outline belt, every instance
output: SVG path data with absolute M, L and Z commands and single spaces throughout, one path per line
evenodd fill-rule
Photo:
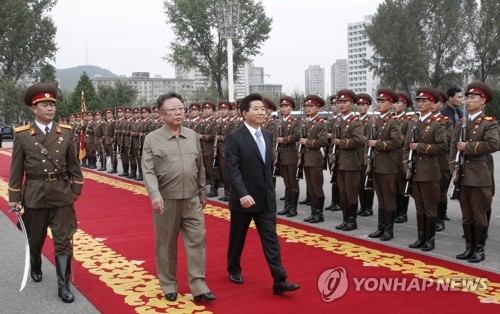
M 468 161 L 488 161 L 487 156 L 467 156 L 465 159 Z
M 68 177 L 67 172 L 65 171 L 63 172 L 50 172 L 46 174 L 26 174 L 26 179 L 29 180 L 37 180 L 54 181 L 64 179 Z
M 417 158 L 420 159 L 432 159 L 437 157 L 437 155 L 430 155 L 422 154 L 418 154 Z

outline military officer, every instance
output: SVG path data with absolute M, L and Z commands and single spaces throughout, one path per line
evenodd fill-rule
M 292 117 L 291 113 L 295 106 L 295 101 L 292 97 L 286 96 L 280 97 L 280 118 L 277 122 L 281 127 L 281 137 L 278 133 L 276 140 L 279 146 L 277 159 L 279 157 L 280 174 L 283 179 L 285 187 L 285 191 L 284 208 L 276 214 L 280 215 L 285 215 L 288 217 L 293 217 L 297 215 L 298 200 L 300 192 L 299 182 L 296 176 L 298 159 L 297 143 L 300 138 L 300 133 L 301 123 L 300 118 Z
M 336 147 L 337 184 L 339 188 L 341 206 L 343 215 L 342 230 L 349 231 L 357 229 L 358 194 L 361 187 L 362 169 L 362 159 L 364 159 L 363 148 L 365 141 L 363 131 L 363 125 L 358 116 L 354 115 L 352 111 L 353 106 L 358 100 L 357 96 L 352 90 L 346 89 L 338 90 L 337 99 L 340 117 L 337 121 L 339 129 L 339 136 L 331 140 Z
M 201 104 L 203 112 L 203 122 L 202 133 L 199 133 L 199 137 L 201 141 L 203 160 L 204 158 L 204 164 L 209 176 L 210 176 L 211 188 L 207 196 L 210 197 L 218 197 L 219 173 L 218 169 L 214 169 L 213 165 L 214 159 L 214 150 L 215 130 L 217 126 L 217 119 L 214 115 L 216 108 L 215 104 L 211 101 L 203 101 Z
M 457 183 L 460 188 L 459 200 L 462 213 L 462 223 L 466 245 L 465 251 L 455 257 L 461 260 L 467 260 L 472 263 L 477 263 L 485 260 L 485 244 L 487 236 L 488 226 L 487 212 L 491 208 L 494 185 L 493 170 L 491 160 L 491 154 L 497 151 L 499 147 L 499 128 L 495 118 L 486 116 L 482 109 L 489 104 L 493 95 L 491 88 L 485 83 L 479 81 L 468 84 L 466 91 L 468 116 L 457 122 L 451 144 L 449 157 L 451 169 L 455 169 L 455 157 L 457 152 L 461 152 L 464 158 L 463 169 L 460 174 L 455 172 L 451 180 L 460 179 Z M 465 138 L 460 138 L 461 128 L 465 122 Z
M 231 105 L 229 101 L 222 101 L 218 103 L 218 108 L 217 110 L 219 114 L 218 129 L 217 134 L 218 150 L 217 155 L 219 168 L 221 177 L 224 183 L 224 195 L 219 198 L 220 201 L 229 202 L 230 183 L 226 167 L 225 158 L 225 139 L 227 135 L 234 131 L 236 125 L 233 120 L 230 116 L 230 111 Z
M 83 178 L 72 138 L 72 130 L 71 125 L 57 124 L 53 121 L 56 110 L 55 104 L 57 93 L 57 87 L 51 83 L 42 82 L 31 86 L 24 92 L 24 101 L 31 109 L 36 117 L 33 124 L 16 128 L 15 132 L 8 190 L 9 194 L 8 207 L 19 209 L 24 208 L 23 219 L 27 229 L 30 249 L 31 276 L 34 281 L 39 283 L 42 279 L 41 258 L 42 249 L 47 233 L 47 227 L 51 228 L 54 245 L 56 270 L 58 285 L 58 295 L 63 302 L 70 303 L 74 301 L 74 297 L 70 290 L 69 281 L 71 270 L 71 260 L 73 252 L 71 240 L 77 228 L 75 209 L 73 204 L 82 192 Z
M 331 179 L 331 184 L 332 182 L 331 189 L 331 204 L 325 207 L 325 210 L 336 211 L 341 211 L 340 200 L 340 194 L 338 186 L 336 180 Z M 330 105 L 331 105 L 330 109 L 332 114 L 332 116 L 329 120 L 330 129 L 328 134 L 329 142 L 329 146 L 331 146 L 332 132 L 335 131 L 331 129 L 335 126 L 335 122 L 338 117 L 338 109 L 337 94 L 329 96 Z
M 93 124 L 94 128 L 95 143 L 97 152 L 100 162 L 100 168 L 96 169 L 99 171 L 106 171 L 106 159 L 104 143 L 104 139 L 106 124 L 102 119 L 102 112 L 98 110 L 94 112 L 94 119 L 95 123 Z
M 396 92 L 389 88 L 380 88 L 377 92 L 377 110 L 381 113 L 378 117 L 372 120 L 376 131 L 376 139 L 372 139 L 368 140 L 368 146 L 374 148 L 374 168 L 370 171 L 373 171 L 373 186 L 377 195 L 378 205 L 378 226 L 376 231 L 368 235 L 370 238 L 379 238 L 383 241 L 391 240 L 394 237 L 393 228 L 396 206 L 396 180 L 397 168 L 396 151 L 401 145 L 402 140 L 401 135 L 401 124 L 395 115 L 392 114 L 391 109 L 394 104 L 398 99 Z
M 416 99 L 419 116 L 412 124 L 412 130 L 408 130 L 405 141 L 403 155 L 405 168 L 412 177 L 412 196 L 414 199 L 416 209 L 418 240 L 408 246 L 411 248 L 421 248 L 422 251 L 430 251 L 434 249 L 435 245 L 435 234 L 437 214 L 437 209 L 440 195 L 439 182 L 441 175 L 438 159 L 438 155 L 443 154 L 447 151 L 446 135 L 444 125 L 433 116 L 431 111 L 432 105 L 439 101 L 439 94 L 434 87 L 419 87 L 416 92 Z M 411 149 L 413 152 L 413 160 L 408 160 Z M 413 167 L 410 167 L 410 163 L 413 163 Z
M 141 108 L 133 108 L 133 119 L 130 123 L 129 129 L 130 133 L 130 140 L 129 159 L 131 167 L 130 175 L 127 178 L 136 180 L 140 175 L 140 171 L 138 174 L 138 169 L 139 165 L 138 164 L 139 158 L 138 153 L 139 155 L 140 144 L 139 140 L 141 117 Z
M 88 169 L 97 169 L 96 162 L 96 149 L 94 131 L 94 113 L 88 110 L 85 115 L 87 122 L 87 126 L 85 130 L 85 138 L 84 140 L 86 149 L 88 165 Z
M 110 157 L 111 161 L 111 165 L 112 169 L 107 173 L 113 174 L 117 173 L 117 160 L 116 151 L 114 147 L 116 139 L 116 122 L 113 109 L 108 107 L 105 111 L 106 118 L 104 136 L 104 146 L 106 151 L 106 155 Z
M 313 94 L 310 94 L 305 97 L 303 106 L 306 117 L 306 137 L 299 138 L 299 144 L 303 145 L 304 149 L 303 164 L 307 188 L 310 197 L 311 215 L 303 221 L 313 223 L 324 222 L 323 210 L 325 198 L 323 188 L 323 169 L 324 161 L 321 149 L 326 146 L 328 140 L 327 127 L 322 118 L 318 114 L 320 109 L 325 103 L 321 97 Z
M 271 114 L 276 111 L 277 107 L 275 103 L 271 100 L 268 98 L 264 97 L 264 104 L 266 112 L 266 116 L 261 126 L 263 128 L 270 132 L 273 136 L 273 140 L 272 144 L 273 150 L 273 163 L 275 163 L 276 158 L 277 154 L 276 149 L 276 141 L 277 123 L 274 116 Z M 273 175 L 273 182 L 276 187 L 276 176 Z

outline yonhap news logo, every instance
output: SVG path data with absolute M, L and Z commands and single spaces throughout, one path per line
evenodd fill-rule
M 438 292 L 457 292 L 461 291 L 464 292 L 487 291 L 489 282 L 487 278 L 471 277 L 462 278 L 454 277 L 450 277 L 435 279 L 428 279 L 400 277 L 354 277 L 350 281 L 346 269 L 341 267 L 324 270 L 318 278 L 317 285 L 323 301 L 330 302 L 337 300 L 346 294 L 350 283 L 354 283 L 354 291 L 359 292 L 421 292 L 431 290 Z

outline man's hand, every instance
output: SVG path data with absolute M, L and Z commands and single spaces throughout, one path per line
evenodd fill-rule
M 203 200 L 202 202 L 201 200 L 202 209 L 206 209 L 205 208 L 207 204 L 207 200 Z
M 465 151 L 466 143 L 464 142 L 458 142 L 457 145 L 457 150 L 460 151 Z
M 410 149 L 413 150 L 417 150 L 418 146 L 419 143 L 410 143 Z
M 241 205 L 245 208 L 249 208 L 255 204 L 255 202 L 253 198 L 249 195 L 243 196 L 240 200 Z
M 369 147 L 376 147 L 377 140 L 369 140 L 368 143 Z
M 283 143 L 283 137 L 277 137 L 276 140 L 276 142 L 280 144 Z
M 76 201 L 78 200 L 79 196 L 79 194 L 73 194 L 73 200 Z
M 151 201 L 153 210 L 155 210 L 157 213 L 162 214 L 164 210 L 164 204 L 163 199 L 160 195 L 159 197 L 157 197 Z
M 14 208 L 18 210 L 21 209 L 21 206 L 19 202 L 8 202 L 8 205 L 9 209 L 13 209 Z
M 299 144 L 305 145 L 307 141 L 307 138 L 300 138 L 299 140 Z

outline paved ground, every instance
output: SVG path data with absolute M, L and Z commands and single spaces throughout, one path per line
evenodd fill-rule
M 69 305 L 61 302 L 57 296 L 57 288 L 55 271 L 54 267 L 43 267 L 44 279 L 39 283 L 34 283 L 29 277 L 27 286 L 22 292 L 18 292 L 23 264 L 23 240 L 17 229 L 4 215 L 0 213 L 0 245 L 2 252 L 0 259 L 0 301 L 3 313 L 99 313 L 75 288 L 71 289 L 75 294 L 75 302 Z M 456 260 L 455 255 L 462 252 L 464 248 L 464 241 L 461 237 L 462 232 L 461 221 L 461 212 L 457 201 L 450 201 L 448 212 L 451 221 L 446 222 L 446 231 L 437 233 L 436 242 L 436 249 L 431 252 L 421 253 L 443 259 L 494 272 L 500 273 L 500 214 L 499 210 L 500 200 L 498 193 L 494 198 L 492 206 L 493 210 L 486 247 L 486 261 L 478 264 L 473 264 Z M 417 236 L 414 203 L 410 200 L 409 222 L 401 224 L 395 224 L 395 239 L 384 244 L 405 250 L 414 251 L 408 248 L 408 244 L 414 242 Z M 341 233 L 375 242 L 381 241 L 368 238 L 367 235 L 376 229 L 377 219 L 376 215 L 368 217 L 358 217 L 358 230 Z M 333 227 L 341 222 L 341 213 L 325 211 L 325 222 L 313 225 L 318 228 L 337 232 Z M 303 219 L 309 215 L 310 209 L 304 205 L 300 205 L 298 216 L 285 219 L 304 224 Z M 277 179 L 277 197 L 284 196 L 284 187 L 280 178 Z M 330 201 L 329 177 L 325 180 L 324 189 L 327 196 L 325 207 Z M 500 153 L 496 153 L 494 157 L 496 165 L 500 164 Z M 496 166 L 495 178 L 500 178 L 500 167 Z M 305 183 L 303 179 L 300 183 L 301 191 L 305 190 Z M 283 207 L 283 201 L 278 201 L 278 210 Z M 44 257 L 43 265 L 51 264 Z M 11 142 L 6 142 L 4 147 L 12 146 Z M 300 199 L 306 194 L 303 192 Z

